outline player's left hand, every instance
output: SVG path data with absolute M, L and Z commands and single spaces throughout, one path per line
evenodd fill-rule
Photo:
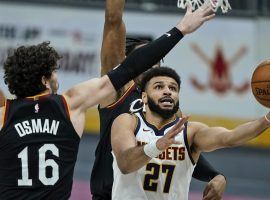
M 212 179 L 207 185 L 203 193 L 203 200 L 221 200 L 226 187 L 226 180 L 224 176 L 222 175 L 218 175 Z

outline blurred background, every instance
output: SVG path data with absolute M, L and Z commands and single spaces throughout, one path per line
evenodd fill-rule
M 191 35 L 187 36 L 170 53 L 164 60 L 163 64 L 174 68 L 181 75 L 182 81 L 180 105 L 183 112 L 191 115 L 193 120 L 197 120 L 213 126 L 224 126 L 228 128 L 232 128 L 246 121 L 265 115 L 269 110 L 257 103 L 252 94 L 250 87 L 250 80 L 253 72 L 257 65 L 264 60 L 269 59 L 270 43 L 269 37 L 270 29 L 270 0 L 230 0 L 232 10 L 225 14 L 219 12 L 216 18 Z M 63 56 L 59 73 L 60 93 L 77 83 L 91 78 L 99 76 L 100 66 L 99 52 L 101 47 L 105 0 L 0 0 L 0 91 L 7 97 L 11 97 L 3 81 L 3 63 L 9 51 L 23 44 L 34 44 L 44 41 L 49 41 Z M 270 200 L 270 131 L 266 132 L 242 147 L 217 151 L 205 154 L 208 160 L 227 177 L 227 188 L 224 196 L 225 200 Z M 176 24 L 185 11 L 176 7 L 177 0 L 127 0 L 124 18 L 128 35 L 146 38 L 155 39 Z M 71 199 L 90 199 L 89 180 L 91 170 L 94 159 L 94 151 L 99 138 L 99 120 L 97 111 L 95 107 L 88 111 L 85 133 L 82 139 L 74 177 L 74 187 Z M 201 199 L 203 189 L 206 184 L 193 179 L 191 185 L 190 200 Z

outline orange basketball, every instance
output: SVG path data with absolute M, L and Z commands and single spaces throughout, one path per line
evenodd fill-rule
M 253 94 L 258 102 L 263 105 L 269 108 L 270 108 L 270 60 L 266 60 L 257 66 L 257 67 L 253 73 L 251 83 L 252 90 Z

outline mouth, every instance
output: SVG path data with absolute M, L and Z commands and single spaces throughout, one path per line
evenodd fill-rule
M 159 102 L 160 102 L 162 106 L 166 107 L 170 107 L 174 105 L 174 100 L 172 98 L 168 97 L 165 97 L 159 100 Z

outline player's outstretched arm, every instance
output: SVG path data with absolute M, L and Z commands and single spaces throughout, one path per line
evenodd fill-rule
M 147 164 L 151 158 L 158 156 L 160 154 L 172 144 L 179 144 L 175 140 L 175 136 L 184 128 L 183 124 L 187 121 L 188 117 L 182 118 L 179 122 L 175 124 L 173 128 L 161 138 L 156 141 L 152 141 L 147 144 L 139 146 L 136 144 L 136 140 L 134 132 L 136 128 L 137 122 L 137 118 L 133 115 L 127 114 L 123 114 L 117 117 L 113 123 L 111 131 L 111 137 L 112 149 L 117 161 L 119 168 L 123 174 L 131 173 L 137 170 Z
M 201 10 L 199 9 L 192 13 L 187 9 L 187 13 L 181 21 L 175 27 L 159 38 L 148 44 L 138 49 L 133 52 L 115 69 L 103 77 L 87 81 L 76 86 L 67 91 L 65 94 L 71 110 L 78 109 L 83 112 L 89 108 L 100 103 L 121 88 L 131 80 L 139 75 L 143 72 L 150 68 L 160 60 L 167 55 L 170 50 L 182 39 L 183 33 L 186 34 L 191 33 L 201 26 L 204 22 L 212 18 L 212 12 L 211 8 L 207 8 L 209 9 Z
M 207 152 L 222 148 L 238 146 L 243 144 L 259 135 L 266 129 L 270 126 L 268 119 L 270 119 L 270 111 L 266 116 L 250 122 L 240 125 L 235 128 L 231 130 L 221 127 L 209 127 L 203 124 L 196 122 L 191 122 L 190 127 L 194 135 L 193 142 L 195 146 L 198 151 L 205 151 Z
M 116 66 L 124 60 L 125 56 L 125 46 L 126 32 L 125 25 L 122 19 L 125 2 L 125 0 L 106 0 L 105 16 L 105 20 L 103 32 L 103 38 L 101 52 L 101 76 L 105 75 L 110 71 Z

